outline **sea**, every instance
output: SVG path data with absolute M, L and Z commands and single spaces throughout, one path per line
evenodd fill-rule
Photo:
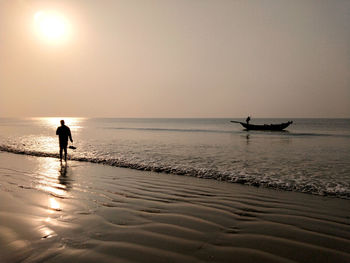
M 157 172 L 161 176 L 164 172 L 182 176 L 192 176 L 210 180 L 214 180 L 271 188 L 284 191 L 292 191 L 350 199 L 350 119 L 252 119 L 250 123 L 259 124 L 281 123 L 292 120 L 293 124 L 284 131 L 247 131 L 239 124 L 230 122 L 231 120 L 246 121 L 238 118 L 190 119 L 103 118 L 68 118 L 63 118 L 71 130 L 76 149 L 68 149 L 68 159 L 76 161 L 98 163 L 105 165 Z M 26 155 L 58 158 L 58 139 L 55 133 L 61 118 L 46 118 L 0 118 L 0 151 Z

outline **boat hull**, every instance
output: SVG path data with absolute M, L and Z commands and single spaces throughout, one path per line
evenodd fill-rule
M 281 131 L 285 129 L 291 124 L 292 124 L 292 121 L 289 121 L 289 122 L 278 124 L 269 124 L 259 125 L 249 124 L 241 122 L 240 123 L 245 129 L 250 130 L 264 130 L 277 131 Z

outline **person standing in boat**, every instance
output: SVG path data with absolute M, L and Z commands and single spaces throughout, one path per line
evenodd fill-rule
M 67 160 L 67 155 L 68 137 L 73 144 L 73 140 L 71 134 L 70 128 L 67 126 L 65 124 L 64 120 L 60 120 L 61 126 L 57 128 L 56 133 L 59 137 L 59 144 L 60 160 L 62 163 L 62 154 L 64 150 L 65 158 L 65 163 Z
M 249 124 L 250 119 L 251 119 L 249 115 L 246 119 L 246 123 Z

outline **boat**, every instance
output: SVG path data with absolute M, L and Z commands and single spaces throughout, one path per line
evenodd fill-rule
M 276 124 L 268 124 L 260 125 L 252 124 L 236 121 L 230 121 L 234 123 L 239 123 L 247 130 L 262 130 L 277 131 L 281 131 L 287 128 L 287 127 L 293 123 L 293 121 L 289 121 L 284 123 Z

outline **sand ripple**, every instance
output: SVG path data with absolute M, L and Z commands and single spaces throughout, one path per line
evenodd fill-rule
M 162 175 L 100 165 L 71 162 L 68 167 L 62 168 L 56 159 L 20 156 L 9 154 L 1 154 L 0 165 L 0 262 L 264 262 L 350 262 L 350 211 L 349 200 L 345 200 L 288 192 L 284 192 L 239 185 L 232 185 L 214 181 L 171 175 Z

